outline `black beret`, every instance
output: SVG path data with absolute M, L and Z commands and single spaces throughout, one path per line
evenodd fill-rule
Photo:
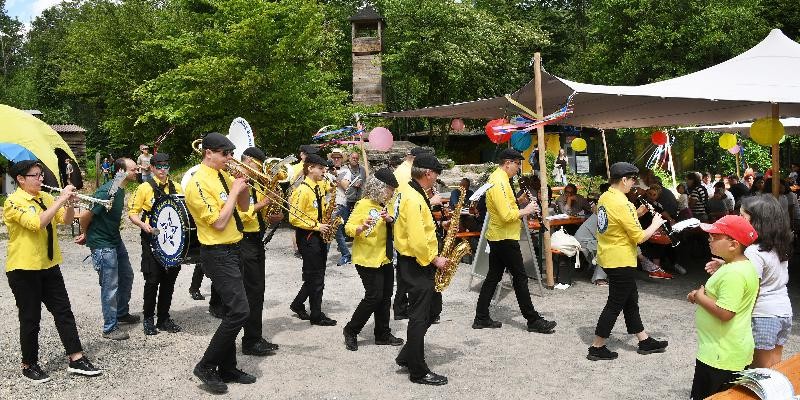
M 618 162 L 611 165 L 610 170 L 610 174 L 612 178 L 618 178 L 635 175 L 639 173 L 638 168 L 632 164 L 625 162 Z
M 498 158 L 499 160 L 503 160 L 507 159 L 512 160 L 520 160 L 524 159 L 524 158 L 520 152 L 514 149 L 510 148 L 506 148 L 499 153 Z
M 9 169 L 9 174 L 14 180 L 18 176 L 27 174 L 33 166 L 38 166 L 43 169 L 41 163 L 37 160 L 23 160 L 12 164 Z
M 424 154 L 432 154 L 433 152 L 428 149 L 424 147 L 415 147 L 410 150 L 409 154 L 413 156 L 418 157 Z
M 169 153 L 160 152 L 152 156 L 151 161 L 151 165 L 155 165 L 157 163 L 162 163 L 169 162 L 170 158 Z
M 243 153 L 244 156 L 247 156 L 255 159 L 260 162 L 262 162 L 266 160 L 266 154 L 260 149 L 256 147 L 250 147 L 246 149 L 245 149 Z
M 412 165 L 414 167 L 429 169 L 434 171 L 440 173 L 444 168 L 439 162 L 437 158 L 433 154 L 427 153 L 422 155 L 415 158 Z
M 397 180 L 392 171 L 388 168 L 382 168 L 375 171 L 375 176 L 377 179 L 394 188 L 397 188 L 399 185 Z
M 216 132 L 212 132 L 207 134 L 203 139 L 202 144 L 202 149 L 219 150 L 231 150 L 235 149 L 235 145 L 226 137 L 221 134 Z
M 313 153 L 307 155 L 304 162 L 306 164 L 314 164 L 319 165 L 324 167 L 328 165 L 327 161 L 322 157 L 317 154 Z

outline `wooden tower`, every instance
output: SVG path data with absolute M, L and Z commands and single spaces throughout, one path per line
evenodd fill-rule
M 352 30 L 352 58 L 353 80 L 353 102 L 361 104 L 383 104 L 383 90 L 381 61 L 382 43 L 382 34 L 384 18 L 368 5 L 359 10 L 357 14 L 350 18 Z

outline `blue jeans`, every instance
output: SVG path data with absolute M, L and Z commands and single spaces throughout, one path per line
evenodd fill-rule
M 116 248 L 102 248 L 92 249 L 91 253 L 94 269 L 98 272 L 101 291 L 101 301 L 103 317 L 103 332 L 107 333 L 117 328 L 117 318 L 129 314 L 129 304 L 134 276 L 128 253 L 122 241 Z
M 351 253 L 345 239 L 344 226 L 346 224 L 350 214 L 349 208 L 345 205 L 337 205 L 337 209 L 336 213 L 342 218 L 343 222 L 339 227 L 337 231 L 335 236 L 338 250 L 341 254 L 340 263 L 349 262 L 351 259 Z

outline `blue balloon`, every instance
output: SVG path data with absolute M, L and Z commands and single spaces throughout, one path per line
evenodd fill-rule
M 526 150 L 531 146 L 532 142 L 532 136 L 527 132 L 514 132 L 510 140 L 512 146 L 516 150 L 522 152 Z

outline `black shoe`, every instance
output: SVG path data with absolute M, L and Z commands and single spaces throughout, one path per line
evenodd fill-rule
M 399 360 L 400 359 L 395 359 L 396 364 L 400 367 L 403 368 L 407 368 L 408 364 L 407 365 L 407 361 Z
M 350 351 L 357 351 L 358 349 L 357 337 L 358 336 L 349 334 L 345 331 L 343 333 L 344 337 L 344 341 L 346 349 Z
M 589 346 L 588 351 L 587 359 L 592 361 L 605 360 L 613 360 L 618 357 L 618 353 L 610 351 L 604 344 L 602 347 Z
M 438 315 L 434 317 L 431 323 L 434 324 L 439 324 L 440 322 L 440 316 Z
M 212 393 L 221 394 L 227 392 L 227 386 L 221 379 L 215 367 L 206 367 L 198 364 L 195 367 L 193 371 L 194 375 L 205 385 L 206 390 Z
M 80 358 L 76 360 L 69 362 L 67 371 L 76 374 L 86 376 L 96 376 L 102 374 L 103 371 L 97 368 L 90 362 L 88 358 L 85 355 Z
M 22 369 L 22 373 L 24 377 L 35 383 L 42 383 L 50 381 L 51 379 L 40 367 L 38 364 L 32 364 L 27 367 Z
M 138 323 L 141 319 L 139 316 L 135 315 L 127 314 L 127 315 L 120 317 L 117 318 L 118 323 L 123 324 L 133 324 Z
M 209 306 L 209 312 L 211 316 L 218 319 L 222 319 L 224 315 L 224 312 L 219 307 L 215 307 Z
M 219 375 L 220 379 L 225 383 L 251 384 L 256 382 L 257 378 L 254 376 L 244 372 L 238 369 L 234 368 L 233 370 L 220 370 Z
M 448 382 L 447 377 L 430 372 L 422 377 L 418 378 L 409 378 L 411 382 L 421 384 L 438 386 L 447 384 Z
M 316 321 L 314 320 L 310 320 L 311 325 L 326 326 L 334 326 L 338 323 L 336 322 L 338 321 L 328 318 L 324 313 L 320 319 Z
M 205 297 L 201 294 L 199 290 L 189 290 L 190 295 L 193 300 L 205 300 Z
M 408 315 L 405 313 L 395 313 L 394 315 L 394 319 L 396 320 L 400 320 L 409 319 Z
M 376 335 L 375 342 L 376 345 L 384 345 L 399 346 L 404 344 L 404 339 L 396 337 L 390 333 L 389 334 L 378 337 Z
M 648 336 L 648 338 L 639 342 L 638 346 L 637 353 L 645 355 L 655 353 L 661 353 L 665 352 L 668 345 L 668 341 L 660 341 Z
M 154 323 L 153 322 L 153 318 L 145 318 L 143 322 L 143 331 L 145 335 L 155 335 L 159 333 Z
M 494 329 L 502 327 L 502 323 L 498 321 L 493 320 L 490 318 L 485 319 L 481 319 L 475 318 L 471 328 L 476 329 L 482 329 L 487 328 Z
M 263 338 L 261 338 L 259 342 L 263 344 L 268 350 L 273 351 L 273 352 L 278 350 L 279 349 L 279 345 L 274 343 L 272 343 Z
M 529 321 L 527 325 L 527 332 L 536 332 L 545 334 L 549 334 L 554 332 L 553 330 L 557 324 L 555 321 L 548 321 L 543 318 L 541 318 L 531 322 Z
M 274 353 L 274 351 L 267 347 L 265 343 L 260 341 L 250 345 L 242 345 L 242 353 L 246 355 L 261 356 L 265 356 L 270 355 Z
M 299 319 L 304 320 L 310 320 L 310 315 L 306 312 L 305 308 L 301 306 L 297 307 L 292 305 L 290 305 L 290 310 L 296 314 Z
M 166 331 L 170 333 L 176 333 L 182 330 L 180 326 L 174 322 L 171 318 L 167 318 L 165 321 L 161 321 L 155 326 L 161 331 Z

